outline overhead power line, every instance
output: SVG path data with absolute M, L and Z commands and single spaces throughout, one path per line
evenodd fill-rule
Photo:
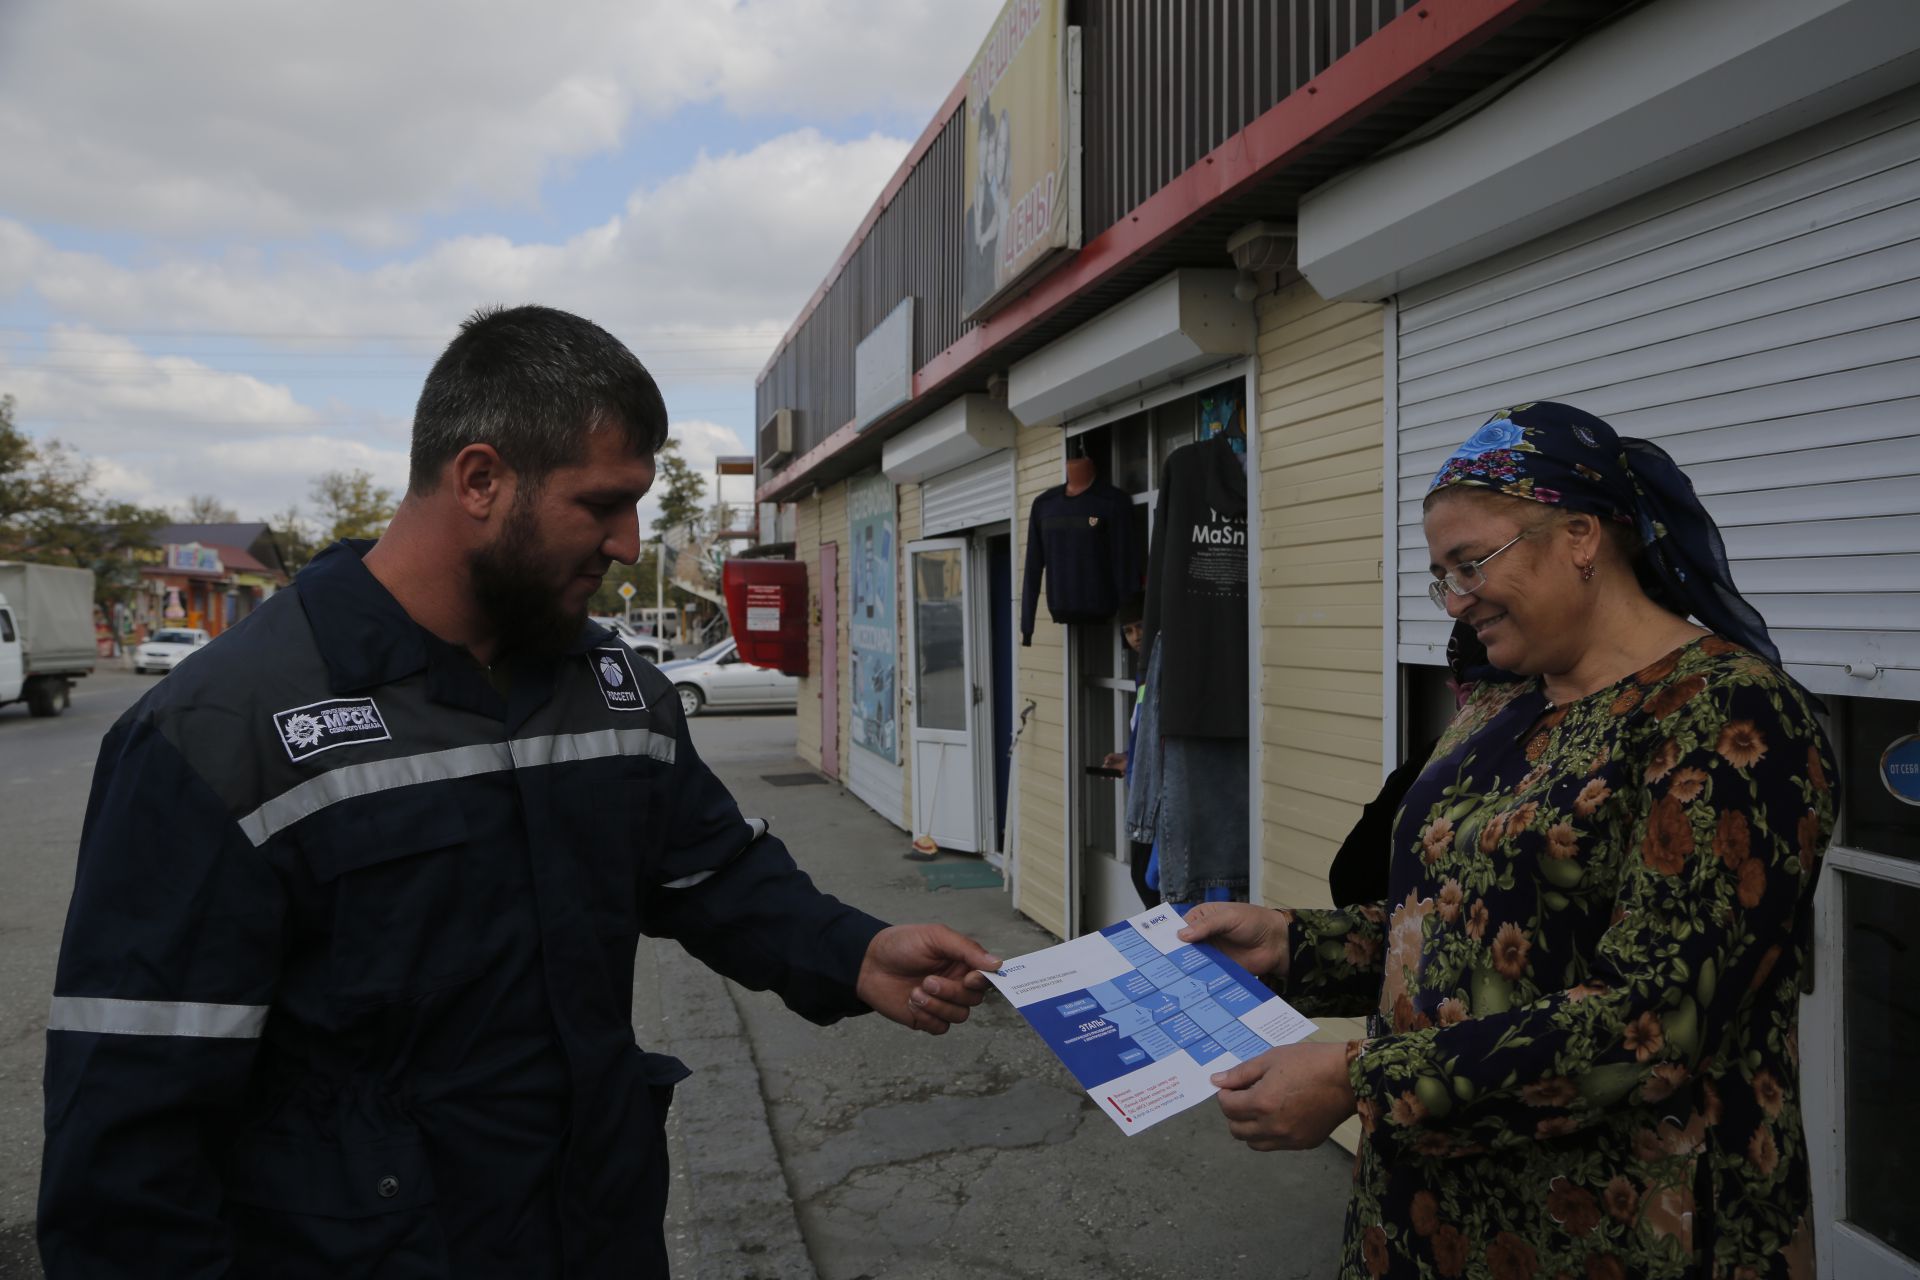
M 453 335 L 447 332 L 406 334 L 354 332 L 167 329 L 112 329 L 89 327 L 81 332 L 69 333 L 70 337 L 166 338 L 179 340 L 212 339 L 264 341 L 416 342 L 444 346 Z M 618 331 L 627 335 L 648 334 L 650 342 L 667 342 L 679 338 L 711 341 L 706 331 L 680 326 L 663 326 L 654 328 L 623 328 Z M 776 341 L 786 333 L 785 327 L 724 329 L 727 338 L 751 343 Z M 0 325 L 0 334 L 41 334 L 54 326 L 50 322 L 31 325 Z

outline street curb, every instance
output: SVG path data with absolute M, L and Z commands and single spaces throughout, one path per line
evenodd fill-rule
M 744 1026 L 726 981 L 687 955 L 676 942 L 655 940 L 650 946 L 662 1017 L 649 1045 L 681 1058 L 695 1073 L 678 1086 L 667 1129 L 675 1184 L 666 1227 L 676 1280 L 816 1280 L 817 1273 L 803 1239 L 773 1137 L 758 1070 Z

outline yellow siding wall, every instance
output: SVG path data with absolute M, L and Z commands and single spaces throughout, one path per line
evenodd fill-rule
M 902 812 L 896 821 L 904 830 L 913 833 L 913 757 L 911 729 L 913 713 L 913 658 L 908 649 L 908 611 L 911 606 L 907 545 L 919 538 L 922 525 L 922 493 L 920 484 L 897 486 L 896 520 L 896 660 L 895 681 L 899 699 L 898 714 L 900 754 L 903 766 Z
M 1031 647 L 1021 647 L 1016 634 L 1014 657 L 1016 671 L 1014 709 L 1016 720 L 1030 701 L 1036 706 L 1018 743 L 1013 784 L 1018 790 L 1016 905 L 1021 912 L 1057 936 L 1066 936 L 1067 797 L 1064 792 L 1066 713 L 1064 694 L 1064 627 L 1050 621 L 1043 607 L 1038 614 Z M 1017 629 L 1029 510 L 1034 498 L 1063 479 L 1063 441 L 1058 429 L 1028 428 L 1019 431 L 1016 441 L 1017 474 L 1013 556 L 1014 617 Z
M 808 676 L 800 678 L 796 723 L 797 754 L 817 770 L 822 767 L 821 706 L 822 678 L 821 664 L 822 654 L 820 623 L 822 612 L 820 565 L 820 503 L 816 495 L 796 503 L 797 520 L 795 556 L 808 567 Z
M 1334 854 L 1382 781 L 1383 318 L 1378 305 L 1324 302 L 1302 282 L 1263 297 L 1258 304 L 1261 693 L 1262 781 L 1259 812 L 1263 897 L 1271 906 L 1331 906 L 1327 875 Z M 1318 1039 L 1345 1040 L 1364 1034 L 1358 1021 L 1324 1018 Z M 1350 1148 L 1357 1139 L 1357 1123 L 1350 1120 L 1336 1136 Z
M 848 551 L 848 507 L 846 486 L 842 482 L 822 491 L 815 499 L 819 504 L 820 538 L 822 543 L 835 543 L 838 549 L 838 601 L 837 617 L 831 620 L 823 619 L 821 624 L 835 626 L 837 633 L 837 651 L 840 676 L 838 683 L 838 747 L 841 779 L 846 777 L 846 757 L 849 749 L 850 703 L 845 677 L 847 666 L 849 612 Z

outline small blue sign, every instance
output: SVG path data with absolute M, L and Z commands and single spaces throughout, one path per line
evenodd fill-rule
M 1920 806 L 1920 734 L 1913 734 L 1896 740 L 1886 748 L 1880 759 L 1880 772 L 1883 782 L 1891 794 L 1906 804 Z

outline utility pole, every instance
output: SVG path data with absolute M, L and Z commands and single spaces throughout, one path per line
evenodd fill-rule
M 664 531 L 657 539 L 656 570 L 656 605 L 654 617 L 654 634 L 659 641 L 665 642 L 663 609 L 664 587 L 664 565 L 666 550 Z

